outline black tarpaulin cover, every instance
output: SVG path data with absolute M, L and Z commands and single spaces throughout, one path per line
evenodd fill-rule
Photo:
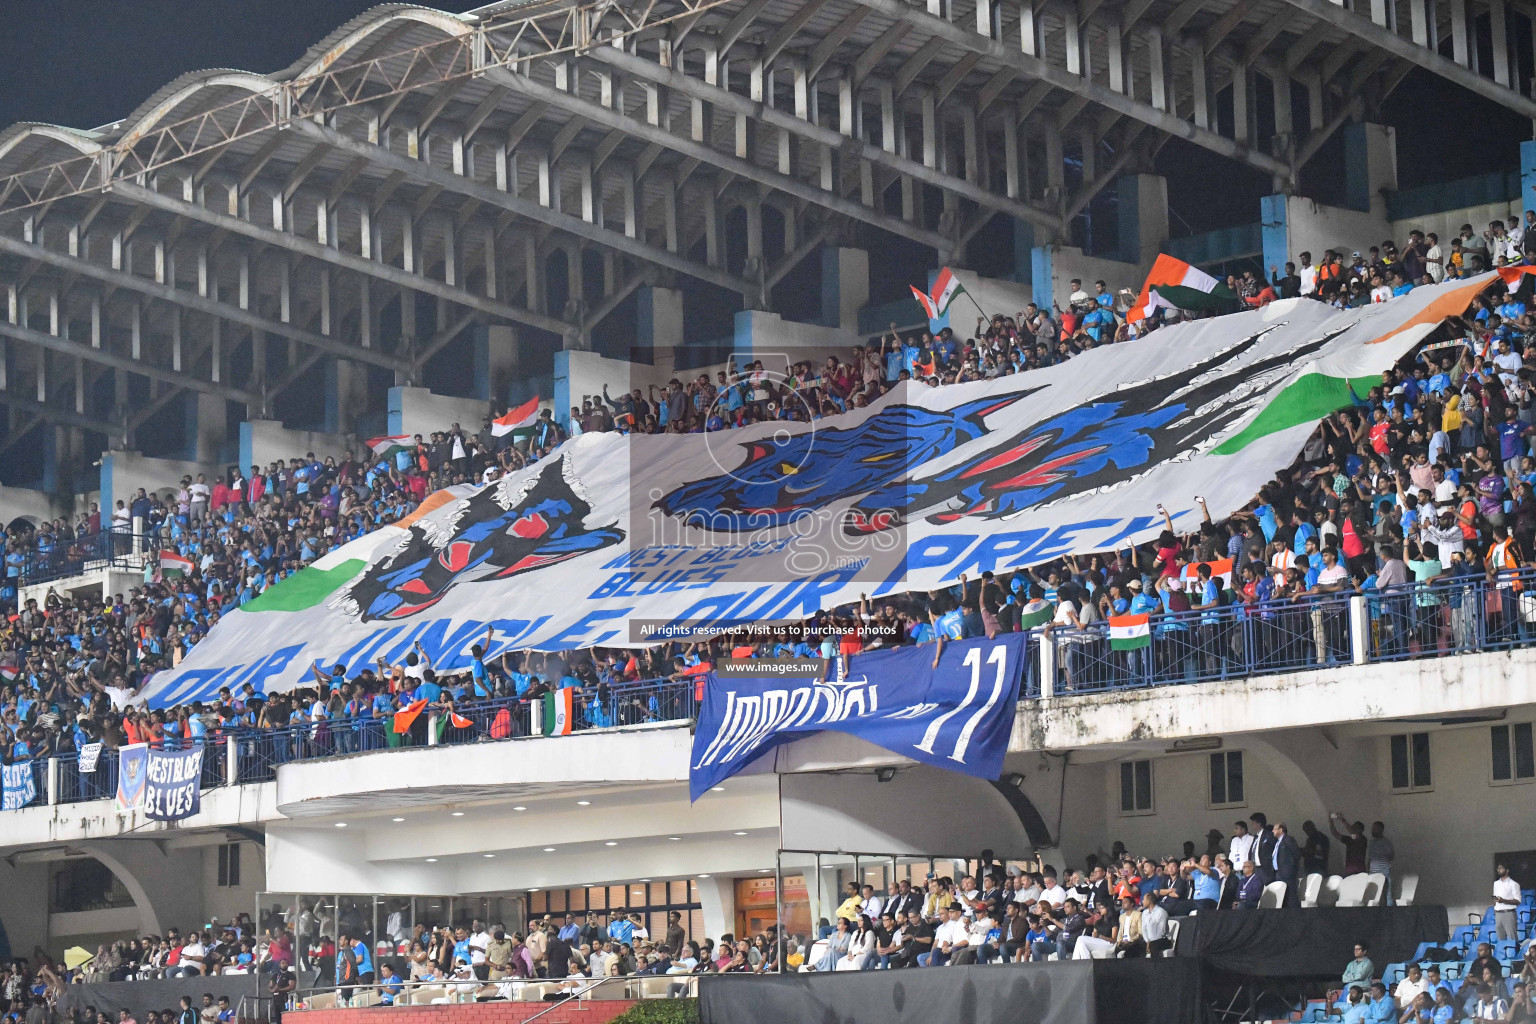
M 1447 910 L 1441 905 L 1397 907 L 1332 907 L 1212 911 L 1181 920 L 1176 951 L 1180 957 L 1199 957 L 1209 968 L 1254 977 L 1338 977 L 1352 956 L 1355 943 L 1364 941 L 1377 968 L 1411 958 L 1420 942 L 1444 940 L 1448 933 Z
M 748 976 L 709 975 L 701 979 L 700 1008 L 703 1024 L 935 1024 L 1125 1024 L 1187 1024 L 1198 1015 L 1198 965 L 1195 961 L 1161 960 L 1111 960 L 907 969 L 894 971 Z

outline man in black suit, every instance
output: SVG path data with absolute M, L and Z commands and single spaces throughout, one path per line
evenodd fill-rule
M 1283 823 L 1276 823 L 1272 830 L 1274 838 L 1273 857 L 1274 880 L 1286 883 L 1287 888 L 1282 905 L 1288 907 L 1299 906 L 1299 872 L 1301 861 L 1300 849 L 1294 838 L 1288 834 L 1287 826 Z
M 1266 816 L 1263 812 L 1255 812 L 1249 819 L 1254 826 L 1251 830 L 1256 836 L 1254 855 L 1256 870 L 1265 886 L 1277 879 L 1274 870 L 1274 851 L 1276 838 L 1268 824 Z
M 904 922 L 906 915 L 913 912 L 921 912 L 923 901 L 921 894 L 913 890 L 909 881 L 903 879 L 899 884 L 899 892 L 892 897 L 890 903 L 885 909 L 890 911 L 898 922 Z

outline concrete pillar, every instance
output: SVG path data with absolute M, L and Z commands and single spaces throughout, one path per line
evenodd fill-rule
M 183 397 L 185 418 L 183 456 L 186 460 L 203 463 L 219 462 L 223 454 L 227 431 L 227 418 L 226 401 L 221 397 L 198 392 L 189 392 Z
M 1380 218 L 1386 217 L 1386 200 L 1381 190 L 1397 190 L 1397 158 L 1395 148 L 1395 129 L 1390 126 L 1363 122 L 1346 125 L 1342 131 L 1345 151 L 1346 205 L 1353 209 L 1369 212 Z
M 683 306 L 682 293 L 679 289 L 645 286 L 637 290 L 636 321 L 636 358 L 642 362 L 653 362 L 656 350 L 681 347 L 683 343 Z
M 1055 291 L 1054 268 L 1054 245 L 1048 244 L 1034 247 L 1030 254 L 1030 277 L 1034 302 L 1043 309 L 1051 311 Z
M 821 322 L 828 326 L 835 326 L 850 331 L 858 331 L 858 312 L 869 302 L 869 254 L 861 249 L 842 247 L 827 247 L 822 249 Z
M 1013 217 L 1014 268 L 1012 280 L 1022 283 L 1032 283 L 1033 261 L 1032 252 L 1039 241 L 1034 223 Z
M 1283 268 L 1286 261 L 1295 259 L 1295 251 L 1291 245 L 1288 217 L 1289 197 L 1283 194 L 1275 194 L 1261 198 L 1261 233 L 1263 266 Z M 1312 255 L 1315 261 L 1321 261 L 1322 252 L 1316 252 Z
M 1520 149 L 1521 191 L 1523 209 L 1522 213 L 1528 213 L 1536 209 L 1536 141 L 1522 141 Z
M 735 879 L 713 876 L 705 877 L 697 878 L 705 935 L 718 937 L 724 933 L 736 933 L 735 916 Z
M 508 325 L 477 325 L 472 339 L 474 363 L 473 397 L 488 401 L 494 396 L 504 396 L 518 372 L 518 339 L 516 329 Z
M 1148 174 L 1134 174 L 1118 178 L 1117 185 L 1120 259 L 1135 264 L 1150 264 L 1168 236 L 1169 220 L 1166 179 L 1161 176 Z
M 326 361 L 324 372 L 324 416 L 321 428 L 326 433 L 345 434 L 350 432 L 355 418 L 366 411 L 367 367 L 349 360 L 334 359 Z
M 63 426 L 44 425 L 41 432 L 43 439 L 43 477 L 41 490 L 51 495 L 74 494 L 76 487 L 75 477 L 83 447 L 83 431 L 79 428 Z

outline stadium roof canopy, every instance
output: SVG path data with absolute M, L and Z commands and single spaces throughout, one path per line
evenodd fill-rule
M 1271 176 L 1280 190 L 1339 125 L 1364 115 L 1414 67 L 1426 68 L 1535 119 L 1536 103 L 1515 88 L 1505 0 L 1353 0 L 1354 9 L 1324 0 L 924 0 L 676 0 L 576 2 L 501 3 L 463 16 L 406 4 L 380 5 L 337 29 L 290 68 L 270 76 L 219 68 L 173 80 L 120 122 L 92 130 L 20 123 L 0 133 L 0 279 L 7 293 L 0 399 L 38 420 L 87 427 L 118 441 L 187 389 L 245 403 L 254 416 L 325 357 L 343 357 L 416 379 L 424 362 L 472 321 L 491 321 L 547 330 L 577 348 L 637 285 L 698 278 L 764 308 L 768 290 L 821 245 L 872 230 L 897 233 L 949 260 L 996 214 L 1022 219 L 1050 239 L 1117 175 L 1148 168 L 1157 148 L 1176 136 Z M 573 301 L 546 309 L 546 267 L 562 250 Z M 411 294 L 439 299 L 436 322 L 417 332 Z M 151 400 L 129 402 L 129 375 L 152 380 Z M 288 343 L 281 371 L 268 373 L 267 342 Z M 399 330 L 382 337 L 380 311 L 403 306 Z M 1476 27 L 1486 17 L 1492 58 L 1480 63 Z M 116 375 L 110 409 L 93 399 L 108 372 Z M 1261 90 L 1272 97 L 1262 139 L 1255 111 Z M 1068 191 L 1063 153 L 1081 167 Z M 601 266 L 601 283 L 583 279 L 583 266 Z

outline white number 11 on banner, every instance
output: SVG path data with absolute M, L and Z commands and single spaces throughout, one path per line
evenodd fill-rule
M 991 693 L 985 703 L 971 715 L 960 732 L 949 758 L 963 764 L 968 747 L 975 729 L 997 703 L 1005 689 L 1007 648 L 996 645 L 986 659 L 987 664 L 997 666 Z M 949 720 L 971 706 L 979 694 L 982 661 L 980 648 L 974 648 L 966 654 L 963 663 L 971 669 L 971 678 L 965 698 L 959 705 L 934 720 L 927 729 L 923 739 L 915 748 L 931 755 L 940 732 Z

